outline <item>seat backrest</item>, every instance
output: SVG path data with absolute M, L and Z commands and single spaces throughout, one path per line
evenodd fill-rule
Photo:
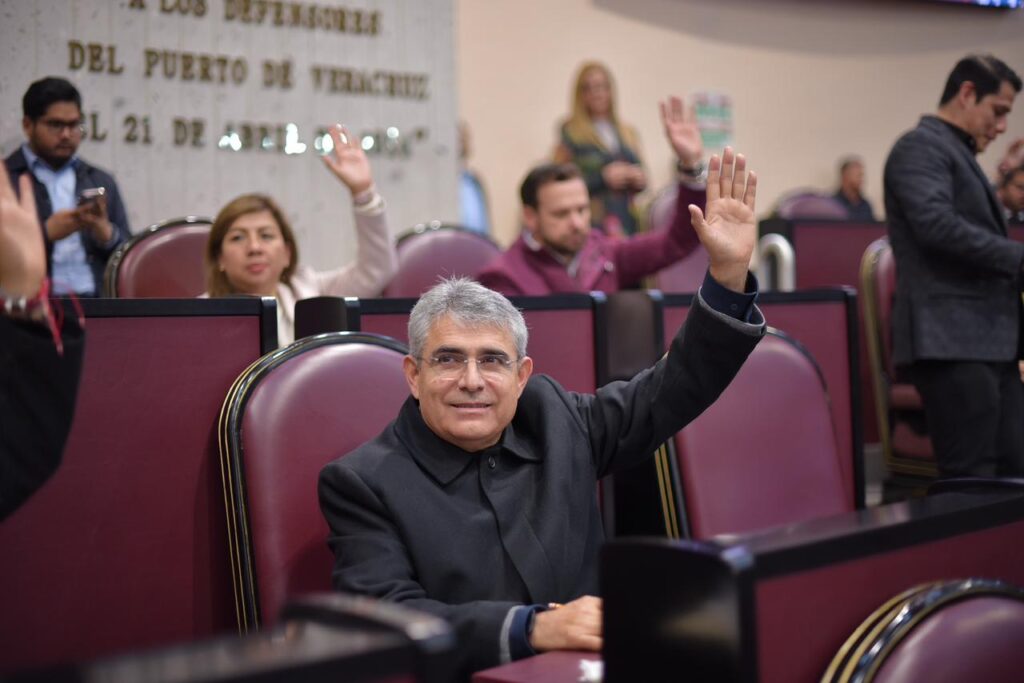
M 266 352 L 276 348 L 276 309 L 269 299 L 246 297 L 176 301 L 84 299 L 80 302 L 86 316 L 87 340 L 74 422 L 57 472 L 34 496 L 0 525 L 0 680 L 11 670 L 60 662 L 92 659 L 118 652 L 210 637 L 230 631 L 236 623 L 216 435 L 223 399 L 237 376 Z
M 603 341 L 603 319 L 606 294 L 594 291 L 590 295 L 575 293 L 557 294 L 540 297 L 511 297 L 512 304 L 522 311 L 529 333 L 528 352 L 534 362 L 534 373 L 549 374 L 567 389 L 580 392 L 593 392 L 598 386 L 597 364 L 598 350 Z M 408 319 L 416 299 L 350 299 L 338 302 L 347 308 L 343 314 L 324 312 L 315 323 L 339 322 L 348 325 L 350 329 L 390 336 L 406 344 Z M 297 323 L 301 313 L 297 307 Z
M 942 582 L 920 586 L 890 600 L 868 617 L 839 650 L 826 672 L 823 682 L 858 681 L 865 683 L 896 683 L 900 681 L 928 681 L 932 683 L 951 683 L 965 681 L 985 681 L 989 683 L 1008 683 L 1020 680 L 1022 634 L 1024 634 L 1024 591 L 1014 585 L 992 579 L 968 579 Z
M 730 385 L 714 404 L 676 436 L 676 447 L 682 491 L 682 505 L 691 537 L 704 538 L 718 534 L 747 532 L 851 510 L 853 506 L 846 492 L 826 388 L 819 370 L 811 355 L 794 340 L 771 330 L 755 349 Z
M 204 254 L 211 224 L 209 219 L 190 216 L 185 218 L 168 220 L 149 227 L 126 242 L 110 257 L 106 268 L 104 282 L 106 296 L 114 298 L 193 298 L 207 290 L 204 263 Z
M 862 300 L 864 331 L 875 411 L 875 418 L 879 435 L 887 460 L 891 460 L 892 445 L 889 409 L 890 403 L 890 389 L 893 378 L 891 324 L 892 307 L 895 290 L 895 263 L 887 236 L 872 241 L 863 252 L 860 268 L 860 289 Z
M 384 289 L 383 297 L 417 297 L 436 284 L 441 277 L 465 276 L 473 277 L 501 253 L 500 247 L 488 237 L 458 226 L 443 224 L 432 224 L 425 226 L 418 226 L 400 237 L 397 246 L 399 266 L 396 274 Z
M 225 484 L 239 626 L 241 633 L 274 622 L 289 596 L 329 588 L 332 559 L 326 544 L 328 529 L 317 504 L 317 482 L 320 469 L 334 458 L 347 454 L 382 431 L 395 417 L 409 392 L 401 366 L 406 347 L 389 338 L 365 333 L 339 332 L 304 338 L 281 350 L 263 357 L 240 376 L 226 399 L 219 424 L 222 468 Z
M 780 200 L 776 212 L 779 217 L 785 219 L 808 218 L 817 218 L 843 220 L 849 220 L 849 212 L 842 204 L 832 197 L 810 192 L 800 192 Z
M 708 265 L 708 255 L 703 245 L 698 245 L 695 249 L 681 260 L 659 271 L 655 276 L 655 286 L 664 292 L 685 293 L 697 292 L 702 282 Z M 649 231 L 664 231 L 669 229 L 675 217 L 678 193 L 678 185 L 672 184 L 659 192 L 648 207 L 647 219 Z
M 888 377 L 891 381 L 895 376 L 895 370 L 892 359 L 892 316 L 896 285 L 896 267 L 895 260 L 891 247 L 886 239 L 884 245 L 879 245 L 874 273 L 874 300 L 877 307 L 878 323 L 878 333 L 881 344 L 883 366 Z

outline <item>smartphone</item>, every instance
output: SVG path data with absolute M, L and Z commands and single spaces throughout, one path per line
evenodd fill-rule
M 94 202 L 95 202 L 101 197 L 105 195 L 105 187 L 97 187 L 95 188 L 88 188 L 81 191 L 78 196 L 77 203 L 80 206 Z

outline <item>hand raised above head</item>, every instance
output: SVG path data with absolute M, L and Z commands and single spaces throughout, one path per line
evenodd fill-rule
M 665 134 L 678 159 L 684 166 L 692 168 L 698 164 L 703 156 L 703 144 L 695 113 L 691 106 L 687 112 L 680 97 L 672 96 L 667 101 L 659 102 L 659 108 Z
M 692 224 L 709 255 L 711 276 L 724 286 L 735 291 L 743 292 L 751 257 L 758 236 L 754 213 L 757 177 L 753 171 L 746 172 L 746 160 L 742 154 L 736 154 L 727 146 L 721 158 L 714 154 L 709 160 L 705 211 L 694 205 L 689 206 Z
M 27 172 L 19 178 L 19 197 L 16 197 L 4 166 L 0 163 L 0 282 L 9 295 L 31 297 L 38 293 L 46 273 L 46 258 L 41 227 L 38 220 L 31 177 Z
M 327 168 L 347 186 L 354 197 L 370 188 L 373 184 L 372 170 L 358 138 L 351 133 L 346 127 L 339 123 L 329 128 L 329 134 L 333 142 L 333 150 L 322 157 Z

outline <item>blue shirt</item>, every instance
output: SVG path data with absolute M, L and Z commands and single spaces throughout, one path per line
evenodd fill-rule
M 56 294 L 64 294 L 71 293 L 91 295 L 96 294 L 96 287 L 80 232 L 76 231 L 70 235 L 53 243 L 52 262 L 52 291 Z M 22 150 L 31 171 L 37 180 L 45 186 L 50 200 L 53 212 L 75 209 L 77 205 L 76 192 L 76 171 L 79 163 L 76 155 L 59 169 L 54 169 L 31 150 L 28 144 L 22 144 Z
M 488 234 L 490 226 L 486 201 L 482 186 L 474 174 L 466 169 L 460 173 L 460 221 L 463 227 L 482 234 Z

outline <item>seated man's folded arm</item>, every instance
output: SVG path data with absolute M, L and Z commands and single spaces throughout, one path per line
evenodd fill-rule
M 330 527 L 328 543 L 335 557 L 332 579 L 333 587 L 337 590 L 381 599 L 443 618 L 451 625 L 458 639 L 455 665 L 463 675 L 508 661 L 508 631 L 517 603 L 504 601 L 474 601 L 455 605 L 428 598 L 424 589 L 417 581 L 415 570 L 397 527 L 392 521 L 387 508 L 371 488 L 355 472 L 336 461 L 321 471 L 318 489 L 321 509 Z

